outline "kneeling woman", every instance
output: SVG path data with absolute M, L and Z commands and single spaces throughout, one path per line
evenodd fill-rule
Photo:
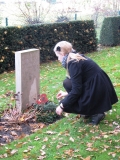
M 118 101 L 118 99 L 113 86 L 109 77 L 108 76 L 94 61 L 87 57 L 79 53 L 73 53 L 73 51 L 72 44 L 66 41 L 61 41 L 56 44 L 54 48 L 54 51 L 59 60 L 62 64 L 64 68 L 66 68 L 68 75 L 66 79 L 64 80 L 63 85 L 66 91 L 67 92 L 60 91 L 57 95 L 57 99 L 61 100 L 59 105 L 56 109 L 56 114 L 61 115 L 63 111 L 69 113 L 73 113 L 78 114 L 85 115 L 91 119 L 90 123 L 94 125 L 97 125 L 105 116 L 104 112 L 108 111 L 112 109 L 112 105 Z

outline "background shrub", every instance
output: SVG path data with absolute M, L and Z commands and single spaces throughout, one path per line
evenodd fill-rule
M 100 34 L 100 43 L 105 46 L 115 46 L 119 44 L 120 44 L 120 16 L 116 17 L 108 17 L 104 19 Z
M 73 22 L 61 23 L 45 24 L 28 26 L 20 27 L 21 26 L 16 27 L 12 27 L 0 28 L 0 73 L 11 70 L 15 68 L 15 54 L 14 56 L 15 51 L 26 50 L 26 49 L 35 48 L 40 49 L 40 60 L 41 62 L 45 62 L 49 60 L 54 60 L 57 58 L 53 52 L 53 48 L 57 42 L 64 40 L 71 42 L 73 45 L 74 49 L 83 53 L 95 51 L 97 47 L 97 43 L 96 34 L 93 21 L 71 21 Z

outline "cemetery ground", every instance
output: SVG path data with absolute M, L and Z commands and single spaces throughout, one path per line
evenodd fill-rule
M 48 125 L 44 125 L 43 123 L 39 123 L 39 126 L 36 126 L 36 130 L 31 134 L 29 136 L 27 132 L 21 136 L 14 135 L 15 140 L 6 144 L 0 144 L 0 158 L 7 160 L 38 160 L 36 159 L 43 160 L 41 159 L 50 160 L 64 160 L 62 159 L 72 160 L 120 160 L 120 101 L 114 105 L 112 110 L 106 113 L 105 119 L 97 126 L 92 126 L 88 124 L 88 120 L 84 121 L 83 119 L 76 115 L 70 114 L 52 124 Z M 65 77 L 65 70 L 61 66 L 61 65 L 58 61 L 50 62 L 49 63 L 41 64 L 40 69 L 40 93 L 47 93 L 48 99 L 58 104 L 56 97 L 57 92 L 62 88 L 62 82 Z M 103 69 L 108 74 L 112 81 L 116 91 L 119 99 L 120 99 L 120 46 L 110 48 L 108 47 L 100 51 L 86 54 L 89 57 L 96 61 Z M 8 73 L 4 73 L 0 75 L 0 111 L 4 110 L 7 106 L 8 103 L 14 103 L 10 97 L 6 97 L 5 94 L 9 91 L 15 92 L 15 75 L 14 71 Z M 0 125 L 0 133 L 3 129 Z M 13 130 L 10 127 L 9 130 Z

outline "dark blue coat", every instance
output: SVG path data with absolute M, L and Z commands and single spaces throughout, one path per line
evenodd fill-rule
M 88 115 L 93 115 L 98 113 L 102 113 L 107 111 L 111 109 L 113 104 L 117 102 L 118 100 L 116 93 L 110 79 L 106 73 L 92 60 L 89 58 L 86 59 L 88 60 L 81 60 L 78 62 L 77 62 L 74 60 L 70 61 L 68 64 L 68 69 L 71 79 L 69 80 L 71 84 L 71 90 L 67 96 L 62 100 L 61 99 L 61 103 L 63 103 L 64 109 L 65 112 L 72 113 Z

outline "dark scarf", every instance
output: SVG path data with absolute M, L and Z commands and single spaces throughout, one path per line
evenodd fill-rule
M 66 70 L 67 66 L 67 62 L 68 54 L 64 56 L 62 61 L 62 65 Z

